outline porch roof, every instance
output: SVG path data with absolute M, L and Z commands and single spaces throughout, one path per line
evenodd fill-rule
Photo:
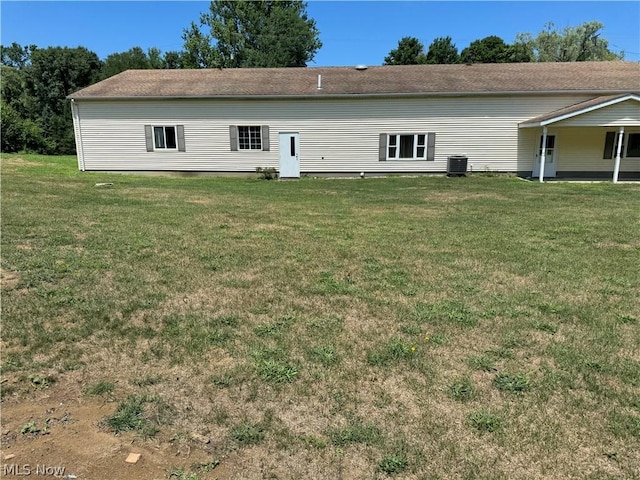
M 632 94 L 623 94 L 603 96 L 596 97 L 592 99 L 581 102 L 571 106 L 567 107 L 535 117 L 526 121 L 519 123 L 519 128 L 543 127 L 547 125 L 603 108 L 622 102 L 629 100 L 634 100 L 640 103 L 640 95 L 634 93 Z

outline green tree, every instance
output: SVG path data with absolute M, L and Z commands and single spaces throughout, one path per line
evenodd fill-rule
M 95 53 L 90 51 L 83 47 L 72 48 L 64 47 L 51 47 L 43 49 L 37 49 L 32 52 L 29 66 L 24 69 L 26 75 L 25 79 L 27 93 L 34 98 L 38 108 L 37 116 L 39 125 L 46 140 L 47 152 L 41 153 L 62 154 L 69 154 L 75 152 L 75 146 L 69 100 L 65 98 L 69 94 L 94 82 L 99 76 L 102 64 Z
M 489 36 L 482 39 L 473 41 L 468 47 L 462 50 L 461 55 L 461 61 L 464 63 L 505 63 L 509 61 L 510 55 L 510 51 L 509 46 L 505 43 L 503 39 L 497 36 Z
M 424 52 L 424 46 L 416 37 L 403 37 L 398 43 L 397 48 L 391 50 L 384 60 L 384 65 L 413 65 L 426 63 L 426 56 Z
M 542 31 L 535 37 L 528 33 L 519 34 L 516 38 L 515 45 L 528 50 L 532 61 L 543 62 L 605 61 L 624 59 L 624 52 L 617 53 L 609 50 L 607 40 L 601 37 L 601 30 L 605 27 L 601 22 L 591 21 L 578 26 L 570 26 L 561 31 L 557 30 L 551 22 L 547 23 Z
M 29 64 L 31 53 L 37 48 L 35 45 L 25 46 L 24 47 L 15 42 L 13 42 L 9 47 L 0 45 L 0 60 L 1 64 L 7 66 L 19 69 L 23 68 Z
M 137 46 L 123 52 L 110 54 L 105 58 L 100 74 L 100 79 L 104 79 L 130 69 L 160 69 L 165 68 L 165 61 L 159 49 L 152 47 L 146 53 L 141 47 Z
M 201 15 L 199 26 L 192 22 L 191 26 L 184 31 L 183 38 L 185 42 L 183 61 L 185 68 L 227 68 L 250 67 L 303 67 L 312 60 L 322 44 L 314 20 L 309 18 L 306 12 L 306 3 L 299 0 L 261 0 L 257 1 L 241 0 L 236 1 L 224 0 L 217 0 L 210 3 L 209 12 Z M 203 33 L 200 27 L 207 27 L 211 33 Z
M 426 63 L 431 64 L 454 64 L 459 63 L 460 59 L 457 47 L 453 43 L 451 37 L 447 36 L 448 37 L 441 37 L 435 38 L 429 47 L 426 57 Z

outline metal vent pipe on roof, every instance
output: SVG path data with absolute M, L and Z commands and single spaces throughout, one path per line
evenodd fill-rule
M 368 66 L 363 64 L 359 64 L 355 66 L 355 69 L 360 71 L 365 70 L 369 67 Z
M 318 76 L 318 84 L 317 89 L 320 90 L 322 89 L 322 77 L 319 73 Z

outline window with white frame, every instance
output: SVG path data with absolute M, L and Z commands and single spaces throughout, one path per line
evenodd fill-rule
M 261 133 L 262 129 L 261 126 L 238 126 L 238 148 L 241 150 L 262 150 L 262 138 Z
M 165 149 L 169 150 L 173 149 L 177 149 L 176 126 L 154 126 L 153 129 L 154 148 L 162 150 Z
M 426 159 L 426 143 L 427 135 L 423 133 L 416 134 L 388 134 L 387 151 L 387 159 L 391 160 L 395 159 L 414 160 L 422 160 Z

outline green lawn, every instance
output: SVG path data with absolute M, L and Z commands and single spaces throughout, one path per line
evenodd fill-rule
M 81 372 L 89 394 L 113 395 L 119 405 L 104 425 L 162 439 L 195 431 L 219 439 L 214 454 L 221 457 L 235 450 L 243 478 L 366 479 L 383 477 L 445 479 L 640 478 L 640 184 L 539 184 L 508 177 L 345 179 L 304 179 L 295 183 L 243 178 L 138 176 L 78 172 L 74 157 L 22 156 L 20 160 L 5 155 L 2 161 L 2 271 L 7 279 L 2 290 L 2 376 L 25 379 L 2 393 L 31 398 L 33 389 Z M 137 422 L 127 423 L 128 412 L 138 412 Z M 113 182 L 113 188 L 96 188 L 98 182 Z

